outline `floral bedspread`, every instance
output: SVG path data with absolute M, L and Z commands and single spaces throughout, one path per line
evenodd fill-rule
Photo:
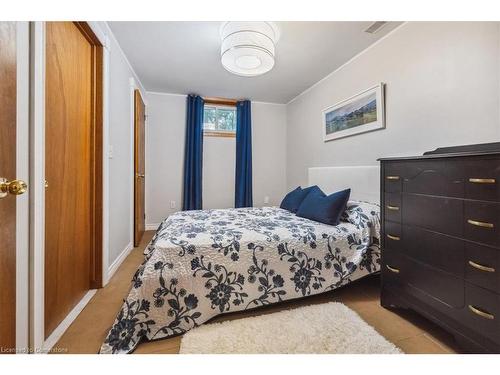
M 131 289 L 101 348 L 100 353 L 127 353 L 133 351 L 140 342 L 159 339 L 183 333 L 219 314 L 254 308 L 285 300 L 312 295 L 332 290 L 361 277 L 379 270 L 379 250 L 380 228 L 378 207 L 374 205 L 350 202 L 349 213 L 351 222 L 342 222 L 336 226 L 330 226 L 299 217 L 285 210 L 274 207 L 188 211 L 174 213 L 162 223 L 145 251 L 145 259 L 134 275 Z

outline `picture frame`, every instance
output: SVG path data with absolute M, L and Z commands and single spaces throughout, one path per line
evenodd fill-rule
M 355 95 L 341 101 L 327 108 L 322 111 L 322 128 L 325 142 L 350 136 L 385 128 L 385 100 L 384 95 L 385 83 L 380 83 L 365 90 Z

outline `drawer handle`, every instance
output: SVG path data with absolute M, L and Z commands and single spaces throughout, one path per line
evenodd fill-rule
M 400 176 L 386 176 L 386 179 L 389 180 L 399 180 L 400 178 Z
M 395 236 L 393 235 L 387 234 L 387 237 L 392 240 L 399 241 L 400 239 L 400 237 L 399 236 Z
M 386 268 L 390 271 L 394 273 L 400 273 L 400 270 L 396 268 L 392 267 L 388 265 L 386 265 Z
M 484 222 L 468 219 L 467 222 L 472 225 L 485 228 L 489 228 L 490 229 L 494 227 L 494 224 L 490 223 Z
M 487 272 L 491 272 L 491 273 L 495 272 L 495 268 L 489 267 L 473 262 L 474 261 L 469 260 L 468 263 L 471 266 L 479 270 Z
M 469 178 L 469 182 L 473 183 L 482 184 L 494 184 L 496 183 L 496 179 L 492 178 Z
M 468 308 L 474 313 L 484 318 L 492 320 L 494 319 L 494 315 L 482 310 L 475 307 L 471 305 L 468 305 Z
M 388 205 L 385 207 L 389 210 L 398 211 L 400 208 L 397 206 Z

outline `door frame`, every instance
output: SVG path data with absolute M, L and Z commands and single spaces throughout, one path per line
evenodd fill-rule
M 87 303 L 96 291 L 92 289 L 54 331 L 49 338 L 45 339 L 44 310 L 45 220 L 45 63 L 45 45 L 46 41 L 45 22 L 38 21 L 31 23 L 30 31 L 31 85 L 30 128 L 30 179 L 31 183 L 30 224 L 30 253 L 32 261 L 30 265 L 30 333 L 29 346 L 33 352 L 42 353 L 49 351 Z M 93 241 L 95 245 L 93 276 L 94 282 L 91 282 L 91 287 L 103 287 L 107 282 L 109 243 L 109 161 L 107 156 L 109 152 L 109 37 L 106 32 L 105 22 L 89 22 L 79 24 L 79 28 L 86 33 L 87 39 L 94 38 L 91 42 L 102 45 L 102 56 L 95 56 L 102 67 L 102 73 L 99 78 L 99 72 L 94 78 L 101 82 L 97 84 L 103 88 L 95 93 L 98 109 L 94 124 L 102 129 L 100 145 L 101 149 L 96 151 L 101 157 L 101 163 L 96 162 L 93 167 L 100 177 L 100 181 L 95 181 L 101 191 L 101 197 L 93 197 L 93 206 L 102 213 L 102 218 L 95 218 L 95 228 L 95 237 Z
M 29 173 L 29 105 L 30 99 L 29 66 L 29 22 L 16 22 L 17 62 L 17 112 L 16 121 L 17 125 L 16 144 L 16 178 L 23 180 L 28 184 L 28 193 L 17 197 L 16 216 L 16 347 L 20 353 L 27 353 L 29 346 L 29 210 L 30 198 L 29 188 L 30 184 Z
M 92 237 L 91 241 L 90 268 L 90 289 L 96 289 L 102 287 L 103 283 L 102 262 L 102 234 L 103 230 L 102 223 L 102 210 L 103 206 L 102 201 L 103 197 L 102 190 L 103 162 L 104 158 L 103 149 L 103 69 L 103 46 L 90 26 L 87 22 L 74 22 L 74 23 L 92 46 L 92 61 L 93 59 L 92 84 L 92 127 L 93 133 L 91 137 L 93 150 L 91 154 L 91 202 L 92 206 L 91 229 L 91 233 Z

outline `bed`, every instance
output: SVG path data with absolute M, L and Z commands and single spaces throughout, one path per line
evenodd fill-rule
M 130 353 L 142 342 L 155 340 L 181 334 L 221 314 L 255 308 L 290 299 L 299 298 L 330 291 L 365 276 L 379 271 L 380 254 L 379 249 L 380 232 L 379 209 L 377 204 L 365 202 L 359 198 L 374 199 L 373 183 L 365 183 L 366 171 L 357 170 L 353 193 L 344 217 L 339 225 L 332 226 L 309 220 L 277 207 L 203 210 L 177 212 L 163 221 L 144 252 L 144 261 L 133 277 L 131 289 L 100 350 L 101 353 Z M 343 182 L 353 178 L 352 171 L 317 170 L 312 167 L 309 171 L 309 182 L 317 184 L 327 193 L 339 187 L 326 176 L 332 174 L 337 177 L 345 171 L 348 175 Z

